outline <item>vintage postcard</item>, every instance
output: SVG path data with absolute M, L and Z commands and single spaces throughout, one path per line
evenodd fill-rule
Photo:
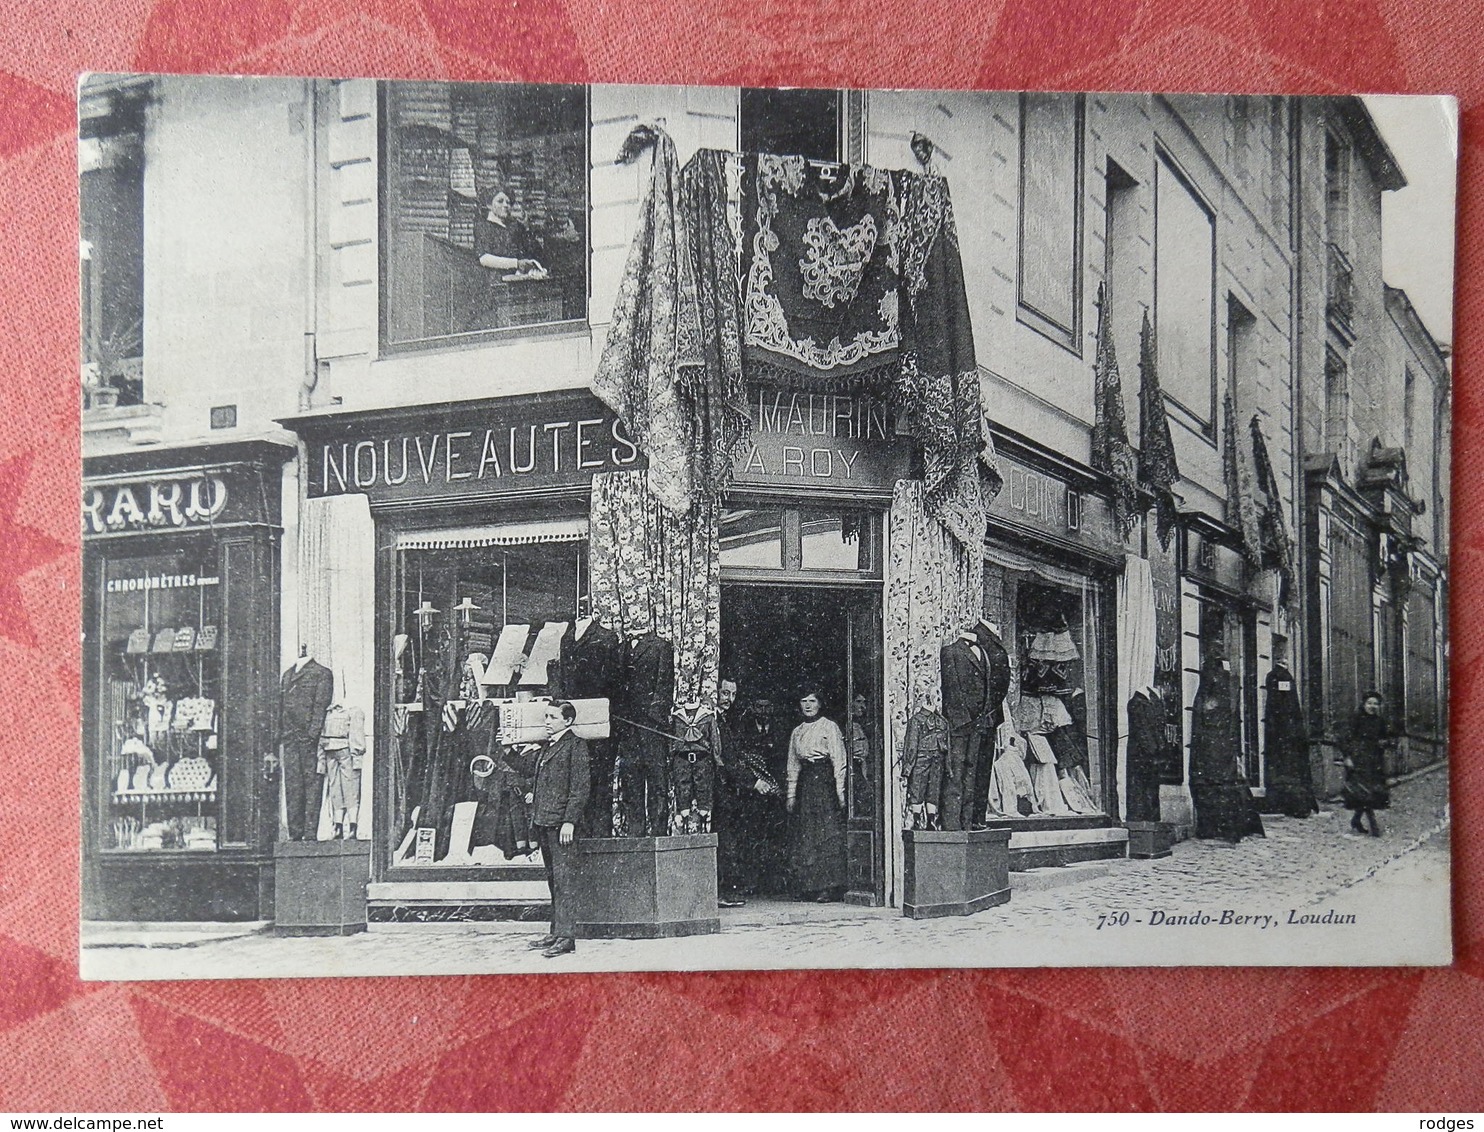
M 81 969 L 91 980 L 795 967 L 1445 964 L 1451 961 L 1447 729 L 1452 265 L 1457 109 L 1451 98 L 736 89 L 93 74 L 79 83 L 84 620 Z

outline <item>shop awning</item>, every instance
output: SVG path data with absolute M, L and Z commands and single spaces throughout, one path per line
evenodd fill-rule
M 582 541 L 588 537 L 589 520 L 585 517 L 567 517 L 421 531 L 408 531 L 397 534 L 397 550 L 437 550 L 525 545 Z

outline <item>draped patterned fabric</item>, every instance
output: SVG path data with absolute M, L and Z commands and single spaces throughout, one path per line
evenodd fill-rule
M 767 252 L 761 275 L 757 255 L 750 261 L 746 289 L 739 284 L 738 235 L 728 211 L 728 172 L 746 164 L 754 197 L 765 170 L 774 205 L 808 181 L 803 160 L 701 150 L 679 171 L 674 145 L 662 131 L 641 127 L 625 144 L 623 157 L 654 146 L 653 169 L 592 388 L 618 413 L 649 460 L 649 485 L 670 512 L 684 515 L 695 498 L 718 495 L 730 478 L 732 450 L 750 425 L 742 377 L 830 382 L 885 397 L 923 450 L 925 505 L 965 547 L 982 543 L 987 507 L 1002 484 L 984 415 L 957 233 L 947 183 L 941 176 L 841 165 L 838 177 L 863 193 L 854 211 L 804 216 L 783 249 L 776 206 L 761 226 L 756 200 L 743 200 L 742 212 L 757 247 Z M 790 325 L 787 312 L 806 300 L 811 314 L 851 312 L 841 331 L 822 344 L 802 330 L 820 319 Z M 749 347 L 772 344 L 742 357 L 743 325 Z M 800 294 L 779 297 L 785 283 Z
M 898 290 L 897 199 L 888 174 L 867 165 L 821 166 L 794 155 L 748 154 L 742 156 L 742 234 L 746 275 L 745 344 L 747 354 L 808 378 L 841 377 L 893 362 L 898 346 Z
M 1251 451 L 1243 444 L 1232 395 L 1227 393 L 1224 403 L 1224 428 L 1226 440 L 1223 450 L 1223 458 L 1227 499 L 1227 523 L 1237 529 L 1243 554 L 1253 566 L 1261 565 L 1261 519 L 1256 495 L 1255 472 Z
M 1260 494 L 1261 512 L 1259 523 L 1261 566 L 1275 570 L 1279 573 L 1279 600 L 1283 606 L 1292 610 L 1296 601 L 1294 581 L 1293 547 L 1283 510 L 1281 491 L 1258 416 L 1254 415 L 1250 422 L 1257 490 Z
M 724 489 L 732 474 L 732 451 L 751 426 L 743 377 L 739 276 L 734 231 L 728 214 L 729 202 L 727 167 L 732 156 L 712 149 L 698 152 L 681 172 L 680 203 L 692 250 L 693 292 L 696 314 L 680 321 L 681 330 L 697 335 L 680 341 L 678 355 L 681 400 L 690 413 L 690 447 L 698 486 L 714 494 Z
M 942 710 L 940 654 L 943 643 L 981 615 L 983 603 L 983 555 L 977 550 L 967 550 L 927 511 L 923 483 L 913 480 L 896 483 L 889 518 L 889 542 L 884 609 L 886 648 L 885 664 L 887 709 L 894 738 L 893 751 L 903 751 L 907 719 L 918 709 Z
M 1094 398 L 1095 418 L 1091 447 L 1091 465 L 1111 477 L 1113 490 L 1112 498 L 1114 515 L 1120 533 L 1126 537 L 1138 518 L 1136 457 L 1127 436 L 1125 408 L 1118 365 L 1110 325 L 1110 304 L 1105 286 L 1100 284 L 1097 302 L 1098 312 L 1097 340 L 1094 373 Z
M 1174 488 L 1180 476 L 1165 403 L 1157 372 L 1154 337 L 1147 310 L 1143 317 L 1140 345 L 1140 447 L 1138 459 L 1138 485 L 1153 495 L 1156 509 L 1156 531 L 1161 547 L 1167 550 L 1179 517 Z
M 954 213 L 946 179 L 938 175 L 892 171 L 900 215 L 900 263 L 902 300 L 898 298 L 901 356 L 891 398 L 908 431 L 922 446 L 924 457 L 923 488 L 927 509 L 974 555 L 982 548 L 988 507 L 1003 485 L 985 416 Z
M 605 345 L 591 387 L 621 417 L 639 447 L 649 457 L 651 488 L 671 511 L 681 515 L 688 510 L 693 492 L 692 429 L 689 413 L 680 396 L 677 370 L 685 344 L 700 342 L 699 309 L 688 231 L 681 215 L 678 160 L 673 143 L 662 131 L 652 134 L 654 152 L 652 172 L 614 306 Z M 624 153 L 633 152 L 627 141 Z
M 672 515 L 638 470 L 595 474 L 592 487 L 589 556 L 590 581 L 595 616 L 627 637 L 652 632 L 671 641 L 675 649 L 675 704 L 701 703 L 707 710 L 715 710 L 720 631 L 720 575 L 718 517 L 714 500 L 702 496 L 685 516 Z

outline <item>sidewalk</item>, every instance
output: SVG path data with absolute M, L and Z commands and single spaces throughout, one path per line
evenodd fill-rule
M 825 967 L 1253 964 L 1328 965 L 1449 962 L 1447 774 L 1443 766 L 1396 785 L 1381 839 L 1348 834 L 1349 813 L 1339 808 L 1305 820 L 1265 816 L 1268 836 L 1238 844 L 1192 841 L 1179 843 L 1170 859 L 1122 862 L 1089 880 L 1048 888 L 1016 888 L 1011 903 L 971 917 L 923 921 L 906 920 L 897 910 L 765 901 L 722 911 L 721 934 L 663 941 L 581 941 L 575 955 L 549 961 L 525 948 L 536 930 L 527 924 L 487 931 L 372 933 L 345 938 L 281 938 L 259 933 L 167 946 L 121 946 L 90 931 L 84 937 L 83 972 L 86 978 L 141 979 L 524 972 Z M 1353 922 L 1296 925 L 1293 919 L 1330 913 Z M 1187 925 L 1171 920 L 1205 916 L 1212 922 Z M 1106 921 L 1125 911 L 1130 922 L 1114 927 Z

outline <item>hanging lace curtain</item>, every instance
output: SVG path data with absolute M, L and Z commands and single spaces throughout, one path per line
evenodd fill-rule
M 983 606 L 984 567 L 982 553 L 969 551 L 937 520 L 927 512 L 921 480 L 897 482 L 889 515 L 890 531 L 884 608 L 886 647 L 886 699 L 897 758 L 904 746 L 906 721 L 921 705 L 941 711 L 940 651 L 945 641 L 978 618 Z
M 628 637 L 653 632 L 671 641 L 675 649 L 675 703 L 681 705 L 696 702 L 713 711 L 716 699 L 720 629 L 720 573 L 718 519 L 715 501 L 703 495 L 686 515 L 676 517 L 659 500 L 641 470 L 595 474 L 592 487 L 589 554 L 590 581 L 595 613 L 603 622 Z
M 1153 686 L 1156 668 L 1156 632 L 1154 595 L 1151 565 L 1146 558 L 1126 554 L 1124 571 L 1117 583 L 1117 779 L 1120 813 L 1127 815 L 1128 704 L 1135 692 Z

